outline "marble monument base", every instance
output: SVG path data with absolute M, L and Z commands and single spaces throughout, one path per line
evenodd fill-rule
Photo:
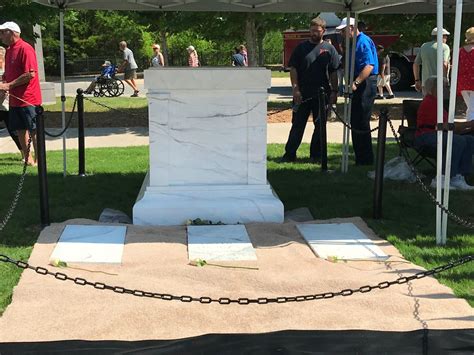
M 147 174 L 133 209 L 133 223 L 137 225 L 184 225 L 187 220 L 199 218 L 209 220 L 215 223 L 220 222 L 227 224 L 231 224 L 255 222 L 283 222 L 283 205 L 269 185 L 218 185 L 149 187 L 149 174 Z

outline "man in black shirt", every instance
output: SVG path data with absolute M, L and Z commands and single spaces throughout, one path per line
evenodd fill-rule
M 319 99 L 318 95 L 319 89 L 323 87 L 331 105 L 336 103 L 338 84 L 336 71 L 340 65 L 339 55 L 334 47 L 323 39 L 327 23 L 322 19 L 318 17 L 311 21 L 310 28 L 310 39 L 299 44 L 293 52 L 289 60 L 290 76 L 293 92 L 293 110 L 292 125 L 287 143 L 285 147 L 285 153 L 281 160 L 283 162 L 291 162 L 296 160 L 296 152 L 302 140 L 306 124 L 310 113 L 312 112 L 314 127 L 310 148 L 310 158 L 312 162 L 319 162 L 321 157 L 320 142 L 320 132 L 318 120 L 319 112 Z

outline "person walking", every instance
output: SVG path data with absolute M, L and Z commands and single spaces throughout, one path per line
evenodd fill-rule
M 138 89 L 135 80 L 137 76 L 136 70 L 137 72 L 138 67 L 134 58 L 133 52 L 127 46 L 126 40 L 119 43 L 119 48 L 123 53 L 123 61 L 118 70 L 118 72 L 124 72 L 124 80 L 134 91 L 131 97 L 138 97 L 139 90 Z
M 468 121 L 474 120 L 474 27 L 470 27 L 465 34 L 465 45 L 460 49 L 459 54 L 458 76 L 457 89 L 457 95 L 462 96 L 467 106 L 466 117 Z
M 153 52 L 153 56 L 151 59 L 151 67 L 161 67 L 165 66 L 164 62 L 164 58 L 162 52 L 161 54 L 161 49 L 159 44 L 153 44 L 152 46 Z
M 28 150 L 28 143 L 30 139 L 34 150 L 36 153 L 36 107 L 42 104 L 42 100 L 39 80 L 37 59 L 35 51 L 33 47 L 21 38 L 21 28 L 14 22 L 6 22 L 0 26 L 0 41 L 8 46 L 5 56 L 5 69 L 0 86 L 0 95 L 9 95 L 9 121 L 10 129 L 18 131 L 18 137 L 26 164 L 36 166 L 36 157 L 31 154 L 31 146 Z
M 292 53 L 289 61 L 290 77 L 293 93 L 293 110 L 292 125 L 285 148 L 285 153 L 279 161 L 284 162 L 292 162 L 296 160 L 296 154 L 302 140 L 308 117 L 312 113 L 314 128 L 310 146 L 310 162 L 317 163 L 321 160 L 320 139 L 320 129 L 318 120 L 320 112 L 319 91 L 321 87 L 325 89 L 325 93 L 329 98 L 329 104 L 336 104 L 338 84 L 336 72 L 340 64 L 339 57 L 335 47 L 322 39 L 326 29 L 326 22 L 321 17 L 315 17 L 310 24 L 310 38 L 297 46 Z
M 194 47 L 194 46 L 191 45 L 187 47 L 188 55 L 188 65 L 191 67 L 197 67 L 200 65 L 199 62 L 199 58 L 197 52 Z
M 384 99 L 383 90 L 385 86 L 388 92 L 387 99 L 391 99 L 395 97 L 391 88 L 390 83 L 390 57 L 384 53 L 384 48 L 381 44 L 377 46 L 377 51 L 379 67 L 379 73 L 377 77 L 377 84 L 378 94 L 375 99 Z
M 377 53 L 374 42 L 364 33 L 355 27 L 355 19 L 350 17 L 348 25 L 345 17 L 336 29 L 341 30 L 344 38 L 347 30 L 349 34 L 349 38 L 356 39 L 354 74 L 354 80 L 352 84 L 352 91 L 353 93 L 351 111 L 351 132 L 356 165 L 373 165 L 374 158 L 370 128 L 370 122 L 376 91 L 376 82 L 379 71 Z
M 422 92 L 424 97 L 427 93 L 425 89 L 424 90 L 426 80 L 430 77 L 437 75 L 437 29 L 436 27 L 431 31 L 432 40 L 423 44 L 422 44 L 413 64 L 413 71 L 415 82 L 415 88 L 418 92 Z M 447 78 L 449 69 L 450 49 L 446 43 L 447 41 L 447 36 L 451 34 L 446 29 L 442 28 L 443 48 L 443 77 Z M 420 75 L 420 65 L 422 70 Z
M 19 139 L 16 131 L 10 129 L 9 120 L 9 108 L 8 99 L 7 95 L 5 91 L 0 91 L 0 121 L 3 121 L 9 134 L 14 142 L 21 153 L 23 158 L 23 153 Z M 4 72 L 5 66 L 5 55 L 6 51 L 5 48 L 0 46 L 0 81 L 1 83 Z

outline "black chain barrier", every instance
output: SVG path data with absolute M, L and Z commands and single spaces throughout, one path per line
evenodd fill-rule
M 449 216 L 453 221 L 462 226 L 472 229 L 474 229 L 474 223 L 470 222 L 459 216 L 454 213 L 441 204 L 431 192 L 429 188 L 423 181 L 416 169 L 413 165 L 410 159 L 406 148 L 401 144 L 400 139 L 395 129 L 391 120 L 387 119 L 391 129 L 394 137 L 404 157 L 415 177 L 416 181 L 420 186 L 422 190 L 426 193 L 433 203 Z
M 170 294 L 151 292 L 135 289 L 130 289 L 120 286 L 113 286 L 100 282 L 92 282 L 80 277 L 73 278 L 62 272 L 52 272 L 43 267 L 30 265 L 26 262 L 13 259 L 0 253 L 0 262 L 6 263 L 10 263 L 22 269 L 29 269 L 34 271 L 38 274 L 46 276 L 52 276 L 56 279 L 62 281 L 71 281 L 80 286 L 89 286 L 101 290 L 106 290 L 121 294 L 125 294 L 140 297 L 154 298 L 169 301 L 180 301 L 185 303 L 194 302 L 198 302 L 204 304 L 217 303 L 222 305 L 235 304 L 241 305 L 301 302 L 333 298 L 340 296 L 346 297 L 359 293 L 366 293 L 378 289 L 382 290 L 395 285 L 405 284 L 411 281 L 434 275 L 470 262 L 474 260 L 474 255 L 470 255 L 441 266 L 425 271 L 419 272 L 410 276 L 404 276 L 392 281 L 385 281 L 381 282 L 376 285 L 367 285 L 354 289 L 345 289 L 340 291 L 296 296 L 291 296 L 247 298 L 231 298 L 223 297 L 215 298 L 204 296 L 196 297 L 185 295 L 178 296 Z
M 83 95 L 84 100 L 90 101 L 91 102 L 97 105 L 107 109 L 131 116 L 139 118 L 143 118 L 145 116 L 138 115 L 133 113 L 129 113 L 116 108 L 114 108 L 103 103 L 97 101 L 91 98 L 84 96 Z M 148 120 L 148 116 L 146 119 Z
M 335 108 L 330 105 L 330 109 L 335 115 L 338 120 L 343 123 L 344 126 L 349 129 L 353 132 L 357 134 L 365 134 L 374 132 L 378 130 L 379 128 L 378 126 L 370 130 L 360 130 L 352 128 L 352 127 L 349 123 L 345 122 L 343 118 L 341 118 L 339 114 Z
M 28 162 L 25 160 L 23 165 L 23 169 L 17 185 L 17 188 L 12 201 L 5 215 L 0 223 L 0 231 L 3 231 L 8 222 L 13 214 L 16 208 L 23 189 L 24 182 L 27 171 L 28 166 Z M 32 139 L 32 134 L 30 131 L 27 147 L 27 155 L 28 157 L 30 152 Z
M 50 137 L 55 138 L 62 136 L 67 130 L 68 130 L 73 118 L 75 112 L 77 100 L 77 96 L 74 101 L 73 107 L 68 121 L 65 127 L 61 132 L 56 134 L 50 133 L 49 132 L 45 130 L 45 134 Z

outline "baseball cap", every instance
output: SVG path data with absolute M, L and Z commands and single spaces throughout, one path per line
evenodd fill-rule
M 187 50 L 194 51 L 195 50 L 194 46 L 191 45 L 187 47 Z
M 112 65 L 111 64 L 111 62 L 107 60 L 103 62 L 105 63 L 102 64 L 103 67 L 108 66 Z
M 160 45 L 158 44 L 153 44 L 152 47 L 154 49 L 160 49 Z
M 437 27 L 433 28 L 433 29 L 431 33 L 432 36 L 436 36 L 437 34 Z M 447 30 L 443 28 L 442 31 L 442 35 L 450 35 L 450 34 Z
M 341 22 L 339 26 L 336 27 L 337 30 L 340 30 L 346 27 L 347 25 L 347 19 L 348 18 L 344 17 Z M 355 24 L 355 20 L 354 18 L 350 18 L 349 23 L 350 26 L 354 26 Z
M 0 30 L 10 30 L 14 32 L 21 33 L 20 27 L 14 22 L 9 21 L 11 22 L 6 22 L 1 25 L 0 26 Z

